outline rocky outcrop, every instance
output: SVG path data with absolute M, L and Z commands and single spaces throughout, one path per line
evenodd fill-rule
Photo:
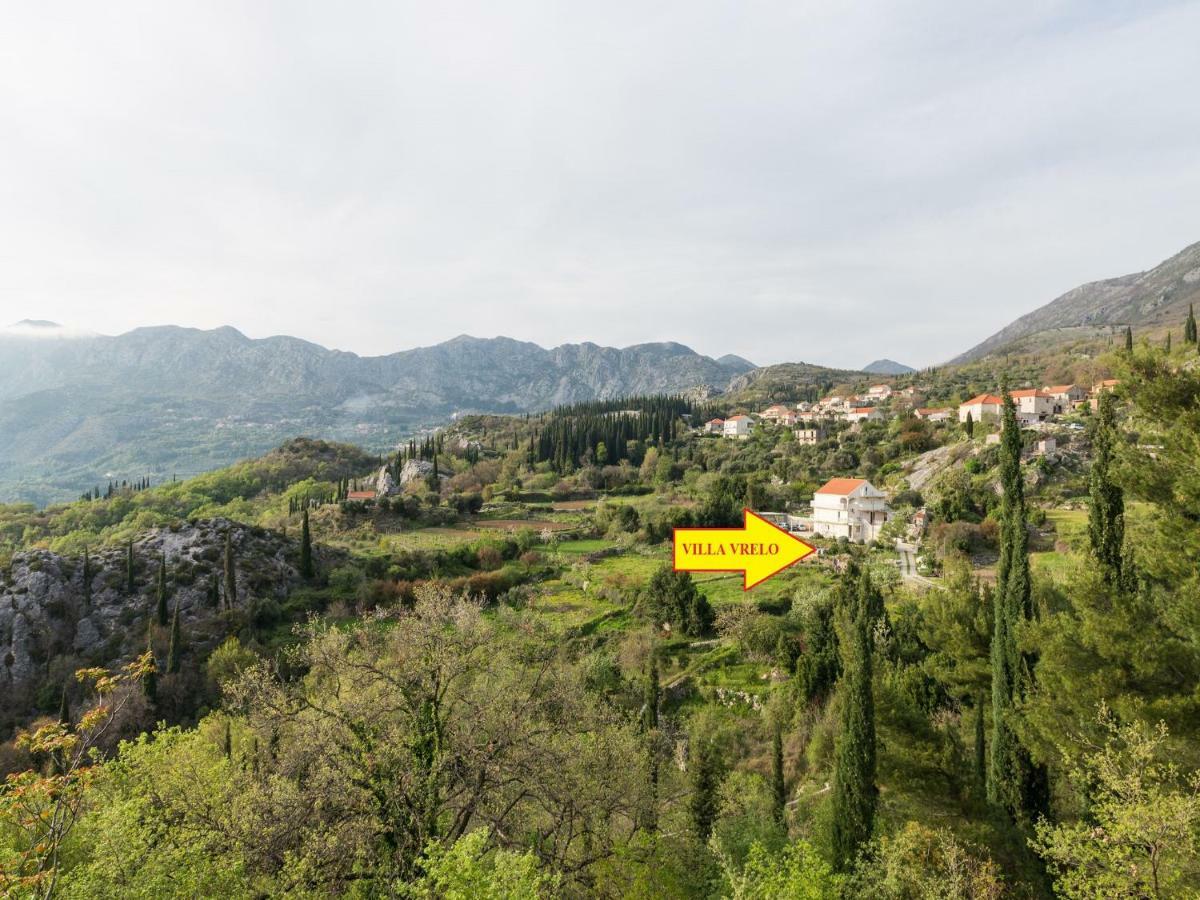
M 424 460 L 414 459 L 409 459 L 404 462 L 400 474 L 400 485 L 405 486 L 414 481 L 424 479 L 428 477 L 433 473 L 434 469 L 432 462 Z
M 396 483 L 392 476 L 389 467 L 385 465 L 381 467 L 376 479 L 376 492 L 378 496 L 387 496 L 395 493 L 397 489 Z
M 300 578 L 293 564 L 298 555 L 293 542 L 273 532 L 219 518 L 147 532 L 134 541 L 134 591 L 129 591 L 125 546 L 114 546 L 91 554 L 91 598 L 86 601 L 82 560 L 38 549 L 15 554 L 8 570 L 0 574 L 0 735 L 29 715 L 49 679 L 56 684 L 78 666 L 110 665 L 130 658 L 146 646 L 149 620 L 155 607 L 159 559 L 165 557 L 170 607 L 178 606 L 181 623 L 199 647 L 215 645 L 224 635 L 219 609 L 212 596 L 213 577 L 223 591 L 225 534 L 231 536 L 240 608 L 271 599 L 282 601 Z

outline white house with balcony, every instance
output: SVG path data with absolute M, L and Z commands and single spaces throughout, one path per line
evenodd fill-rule
M 814 494 L 812 506 L 813 514 L 813 533 L 832 538 L 844 537 L 853 542 L 864 543 L 878 539 L 881 529 L 890 516 L 885 494 L 864 479 L 850 478 L 834 478 L 829 481 Z

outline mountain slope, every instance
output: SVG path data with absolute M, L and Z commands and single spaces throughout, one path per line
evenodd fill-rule
M 1135 331 L 1182 326 L 1190 303 L 1200 302 L 1200 243 L 1195 243 L 1148 271 L 1085 284 L 1064 294 L 1042 307 L 1019 318 L 1003 329 L 950 362 L 957 363 L 973 361 L 1035 336 L 1042 340 L 1067 339 L 1105 333 L 1114 328 L 1132 326 Z
M 0 500 L 23 499 L 35 502 L 69 498 L 98 483 L 147 475 L 157 480 L 202 472 L 261 452 L 296 434 L 356 441 L 377 452 L 391 447 L 403 436 L 464 411 L 520 412 L 544 409 L 559 404 L 638 393 L 686 391 L 695 388 L 724 389 L 731 379 L 753 367 L 739 359 L 714 360 L 675 343 L 644 344 L 618 349 L 587 343 L 548 348 L 507 338 L 481 339 L 464 335 L 441 344 L 378 357 L 362 357 L 290 337 L 251 339 L 228 327 L 207 331 L 171 326 L 142 328 L 117 336 L 77 334 L 39 320 L 0 331 Z

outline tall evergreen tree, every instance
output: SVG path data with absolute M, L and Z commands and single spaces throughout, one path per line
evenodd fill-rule
M 1115 583 L 1120 579 L 1122 566 L 1124 537 L 1124 497 L 1122 488 L 1113 481 L 1111 470 L 1117 435 L 1115 396 L 1110 390 L 1101 394 L 1098 405 L 1098 414 L 1093 418 L 1092 453 L 1093 458 L 1089 478 L 1089 537 L 1092 553 L 1102 568 L 1106 582 Z
M 177 599 L 172 616 L 166 668 L 167 674 L 175 674 L 180 671 L 182 648 L 179 602 Z
M 156 620 L 159 627 L 166 627 L 168 623 L 168 611 L 165 554 L 160 554 L 160 564 L 157 582 L 156 603 Z
M 657 652 L 652 647 L 643 689 L 643 705 L 640 725 L 644 736 L 647 755 L 647 776 L 648 790 L 641 824 L 644 830 L 651 832 L 657 829 L 659 770 L 658 731 L 661 690 Z
M 1028 555 L 1028 532 L 1023 480 L 1020 466 L 1021 436 L 1011 395 L 1005 390 L 1000 449 L 1000 474 L 1002 493 L 1000 517 L 1000 551 L 994 600 L 994 627 L 991 648 L 993 721 L 988 784 L 988 801 L 1006 810 L 1017 821 L 1028 824 L 1044 811 L 1047 803 L 1046 773 L 1041 767 L 1035 766 L 1015 734 L 1016 705 L 1031 688 L 1035 658 L 1021 653 L 1016 640 L 1021 624 L 1033 618 L 1031 579 Z
M 311 579 L 314 574 L 310 527 L 308 510 L 305 510 L 302 515 L 302 524 L 300 558 L 300 573 L 303 578 Z
M 784 768 L 782 727 L 777 725 L 773 730 L 772 753 L 772 809 L 774 821 L 782 830 L 786 825 L 786 782 Z
M 231 610 L 235 607 L 237 600 L 237 592 L 236 573 L 232 543 L 232 533 L 228 530 L 225 535 L 224 556 L 224 570 L 225 598 L 226 608 Z
M 657 653 L 651 650 L 643 693 L 642 726 L 643 731 L 648 732 L 658 728 L 658 713 L 661 695 L 659 668 L 657 658 Z
M 1131 353 L 1133 349 L 1133 338 L 1131 326 L 1127 326 L 1125 331 L 1124 340 L 1125 351 Z
M 844 575 L 841 591 L 848 620 L 849 643 L 843 680 L 843 689 L 841 727 L 835 751 L 832 840 L 835 869 L 845 871 L 851 868 L 860 850 L 872 837 L 877 796 L 876 775 L 876 738 L 872 680 L 871 618 L 863 596 L 870 593 L 869 576 L 863 575 L 858 585 L 853 582 L 856 574 L 852 571 Z
M 719 750 L 712 738 L 697 736 L 691 741 L 690 752 L 689 774 L 692 791 L 689 806 L 692 828 L 697 838 L 702 842 L 708 841 L 719 810 L 719 791 L 723 776 L 723 768 Z
M 229 719 L 226 718 L 222 746 L 222 751 L 224 756 L 227 760 L 232 758 L 232 743 L 231 724 Z
M 968 438 L 973 438 L 974 424 L 973 414 L 968 410 L 966 421 L 965 419 L 964 428 L 965 432 Z
M 1194 305 L 1190 303 L 1189 308 L 1188 316 L 1185 322 L 1184 333 L 1184 340 L 1188 343 L 1197 343 L 1198 336 L 1197 331 L 1197 322 L 1194 313 Z

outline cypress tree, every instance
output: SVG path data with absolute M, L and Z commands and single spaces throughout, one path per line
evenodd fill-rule
M 698 737 L 693 739 L 690 750 L 691 758 L 689 769 L 692 792 L 689 809 L 693 831 L 702 844 L 709 839 L 719 808 L 719 790 L 723 774 L 719 752 L 712 739 Z
M 232 745 L 231 726 L 230 721 L 226 718 L 222 746 L 223 755 L 227 759 L 231 759 L 232 755 Z
M 225 599 L 227 609 L 233 609 L 237 601 L 237 594 L 236 573 L 233 553 L 231 532 L 227 531 L 225 536 L 224 557 Z
M 847 653 L 841 727 L 835 751 L 832 842 L 835 869 L 845 872 L 852 867 L 861 847 L 869 841 L 873 830 L 877 793 L 875 782 L 876 764 L 876 740 L 873 698 L 870 617 L 860 589 L 852 594 L 852 571 L 843 578 L 842 595 L 850 601 L 842 604 L 848 615 L 850 645 Z
M 646 733 L 658 728 L 658 711 L 661 693 L 657 655 L 653 650 L 650 655 L 647 674 L 644 684 L 642 718 L 642 728 Z
M 60 702 L 60 707 L 58 715 L 58 721 L 62 724 L 68 726 L 71 724 L 71 719 L 69 702 L 68 697 L 68 684 L 64 682 Z
M 182 647 L 180 624 L 179 602 L 177 599 L 171 619 L 171 626 L 168 650 L 166 670 L 168 674 L 175 674 L 179 672 L 181 659 Z
M 964 425 L 965 432 L 968 438 L 973 438 L 974 424 L 973 415 L 969 410 Z
M 1019 744 L 1014 728 L 1017 702 L 1031 689 L 1035 659 L 1019 652 L 1017 634 L 1020 624 L 1033 618 L 1031 583 L 1028 555 L 1028 537 L 1023 482 L 1020 466 L 1021 438 L 1012 397 L 1005 391 L 1002 418 L 1000 465 L 1002 495 L 1000 519 L 1000 556 L 997 568 L 997 582 L 993 600 L 994 628 L 991 646 L 993 719 L 988 785 L 988 801 L 1006 810 L 1018 822 L 1029 823 L 1046 807 L 1046 772 L 1033 764 L 1026 749 Z
M 1194 305 L 1190 303 L 1188 315 L 1184 329 L 1184 340 L 1188 343 L 1197 343 L 1198 334 L 1197 333 L 1197 324 L 1194 312 Z
M 168 623 L 168 612 L 166 578 L 165 555 L 160 555 L 160 564 L 157 583 L 157 593 L 156 620 L 159 627 L 166 627 Z
M 641 724 L 646 744 L 648 768 L 647 772 L 648 792 L 642 822 L 643 829 L 649 832 L 656 830 L 657 822 L 659 771 L 658 735 L 659 717 L 658 713 L 661 695 L 657 654 L 652 648 L 643 692 L 644 696 Z
M 301 546 L 300 551 L 300 576 L 310 580 L 314 574 L 309 517 L 308 511 L 304 510 L 302 517 Z
M 210 575 L 210 579 L 207 594 L 207 598 L 210 606 L 217 609 L 220 605 L 221 596 L 219 579 L 217 574 L 214 570 Z
M 782 727 L 777 725 L 773 732 L 772 759 L 772 799 L 773 817 L 777 825 L 782 829 L 786 827 L 786 785 L 784 769 Z
M 135 560 L 132 540 L 127 544 L 126 573 L 126 581 L 127 593 L 131 595 L 135 592 Z
M 1172 347 L 1172 333 L 1168 330 L 1165 341 L 1164 346 L 1165 351 L 1168 355 L 1171 351 Z
M 1117 583 L 1121 575 L 1124 531 L 1124 506 L 1122 489 L 1113 482 L 1110 471 L 1116 437 L 1115 397 L 1112 392 L 1103 392 L 1099 399 L 1098 414 L 1093 421 L 1093 457 L 1089 478 L 1089 537 L 1092 553 L 1101 566 L 1106 582 Z
M 1127 353 L 1131 353 L 1133 349 L 1133 338 L 1131 325 L 1126 327 L 1124 341 L 1125 350 Z

